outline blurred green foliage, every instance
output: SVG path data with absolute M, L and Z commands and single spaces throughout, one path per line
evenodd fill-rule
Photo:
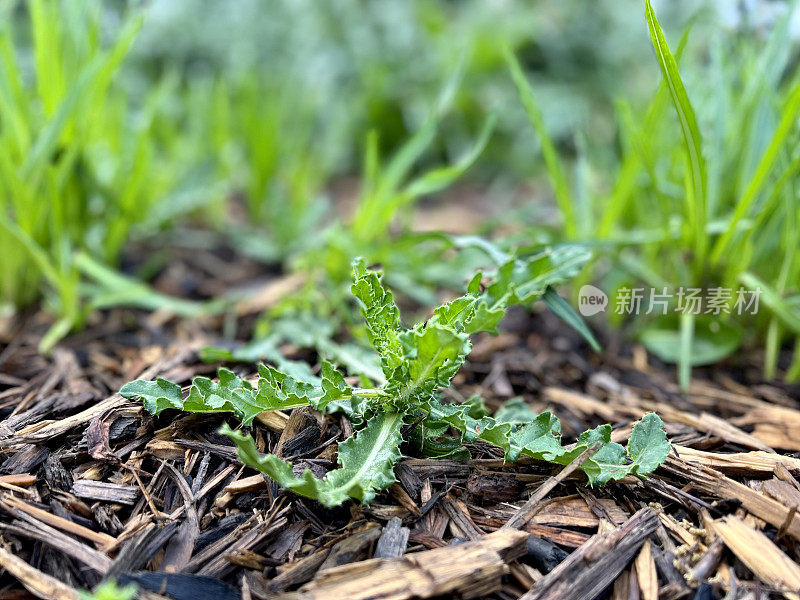
M 522 234 L 498 241 L 501 248 L 579 240 L 599 250 L 601 258 L 583 275 L 610 290 L 640 282 L 655 286 L 761 286 L 767 308 L 752 325 L 733 319 L 682 325 L 639 319 L 637 330 L 677 331 L 684 379 L 691 363 L 692 336 L 723 339 L 714 359 L 737 347 L 746 326 L 766 349 L 765 374 L 775 374 L 780 347 L 797 337 L 800 320 L 797 193 L 797 37 L 788 20 L 774 17 L 794 3 L 775 2 L 748 8 L 711 2 L 659 2 L 656 7 L 674 65 L 655 58 L 641 1 L 531 3 L 523 0 L 325 0 L 168 0 L 31 0 L 0 5 L 0 269 L 0 303 L 19 309 L 41 299 L 58 320 L 43 342 L 44 350 L 81 323 L 92 309 L 122 303 L 151 308 L 164 305 L 183 316 L 224 309 L 224 303 L 199 304 L 167 298 L 115 269 L 126 243 L 189 222 L 214 231 L 251 256 L 309 274 L 307 289 L 281 309 L 295 311 L 303 304 L 341 313 L 351 257 L 358 254 L 385 265 L 395 287 L 422 304 L 434 304 L 437 287 L 450 287 L 481 260 L 480 242 L 433 234 L 414 234 L 408 226 L 414 205 L 464 177 L 483 186 L 498 183 L 517 191 L 549 174 L 560 219 L 547 222 L 548 198 L 539 197 L 494 225 L 513 225 Z M 332 182 L 355 175 L 361 183 L 352 217 L 344 217 L 329 197 Z M 508 52 L 520 62 L 509 77 Z M 787 374 L 800 378 L 800 357 Z M 673 85 L 662 84 L 662 71 L 673 76 Z
M 775 376 L 779 350 L 784 341 L 800 340 L 800 205 L 798 201 L 800 82 L 791 34 L 791 18 L 797 2 L 774 26 L 766 39 L 748 32 L 728 37 L 718 34 L 701 40 L 706 61 L 682 59 L 695 32 L 687 30 L 673 53 L 648 1 L 647 20 L 663 79 L 649 103 L 638 107 L 625 98 L 618 101 L 618 146 L 615 152 L 599 151 L 588 138 L 572 167 L 557 154 L 536 102 L 535 94 L 513 56 L 509 57 L 511 70 L 534 130 L 540 139 L 562 222 L 551 235 L 580 239 L 604 250 L 609 261 L 597 263 L 587 278 L 602 279 L 612 296 L 622 287 L 646 286 L 675 293 L 679 287 L 734 290 L 726 309 L 719 315 L 638 316 L 634 324 L 645 345 L 661 358 L 679 364 L 681 382 L 688 387 L 691 365 L 714 363 L 736 351 L 746 332 L 765 346 L 765 376 Z M 741 286 L 750 290 L 761 289 L 762 310 L 754 318 L 731 311 Z M 788 379 L 800 378 L 800 343 L 787 373 Z

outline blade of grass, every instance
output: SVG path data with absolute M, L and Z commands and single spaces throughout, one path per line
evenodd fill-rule
M 578 315 L 570 304 L 555 291 L 552 287 L 548 286 L 542 296 L 542 300 L 551 311 L 579 333 L 591 346 L 597 352 L 601 352 L 603 349 L 583 319 Z
M 519 61 L 511 50 L 507 46 L 504 50 L 505 59 L 520 98 L 529 120 L 539 139 L 542 152 L 554 190 L 555 200 L 564 221 L 564 234 L 567 239 L 574 238 L 577 233 L 577 224 L 569 186 L 563 165 L 554 144 L 547 131 L 541 111 L 537 103 L 532 89 L 526 78 Z
M 664 79 L 667 83 L 671 99 L 680 123 L 687 163 L 686 194 L 688 218 L 692 233 L 691 240 L 695 254 L 694 259 L 698 277 L 704 263 L 707 249 L 706 224 L 707 216 L 707 185 L 706 164 L 702 152 L 702 141 L 695 115 L 679 73 L 676 61 L 669 48 L 662 30 L 649 0 L 646 0 L 646 17 L 652 41 Z
M 800 112 L 800 81 L 794 86 L 783 109 L 780 122 L 765 153 L 762 157 L 747 188 L 735 207 L 733 215 L 724 234 L 716 241 L 710 258 L 714 264 L 719 264 L 723 257 L 728 255 L 732 248 L 734 236 L 738 233 L 740 222 L 749 213 L 758 194 L 762 189 L 773 167 L 791 132 L 795 130 L 797 117 Z
M 681 314 L 680 323 L 680 342 L 678 368 L 679 382 L 681 388 L 684 392 L 688 391 L 691 378 L 691 351 L 694 335 L 694 314 L 686 312 Z
M 791 308 L 774 288 L 766 283 L 754 274 L 750 272 L 745 272 L 740 275 L 739 279 L 743 285 L 753 291 L 760 290 L 763 301 L 771 310 L 781 323 L 798 335 L 800 335 L 800 315 Z
M 157 292 L 144 283 L 127 277 L 93 259 L 86 252 L 77 252 L 74 257 L 75 267 L 82 273 L 99 284 L 101 290 L 91 294 L 90 305 L 95 309 L 118 305 L 134 306 L 151 310 L 164 310 L 184 318 L 194 318 L 204 315 L 216 313 L 224 307 L 225 301 L 199 302 L 178 298 Z

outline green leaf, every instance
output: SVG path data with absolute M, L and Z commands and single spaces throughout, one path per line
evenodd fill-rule
M 451 380 L 462 364 L 471 347 L 468 335 L 456 332 L 451 328 L 441 326 L 435 323 L 429 323 L 424 326 L 404 331 L 399 338 L 404 350 L 402 363 L 387 376 L 388 382 L 384 390 L 391 398 L 392 405 L 406 412 L 431 398 L 440 387 L 448 386 Z
M 510 450 L 507 454 L 509 460 L 515 460 L 519 454 L 525 455 L 539 460 L 554 461 L 565 452 L 560 441 L 560 423 L 557 418 L 545 410 L 531 421 L 515 430 L 510 437 Z
M 532 410 L 529 404 L 520 397 L 515 397 L 504 402 L 497 410 L 494 415 L 495 419 L 501 422 L 506 422 L 516 424 L 524 424 L 531 421 L 537 417 L 537 413 Z
M 599 442 L 603 444 L 595 454 L 581 465 L 591 485 L 602 485 L 612 480 L 618 480 L 630 474 L 643 476 L 651 472 L 665 460 L 670 448 L 661 420 L 654 414 L 648 414 L 634 426 L 628 448 L 611 441 L 611 425 L 605 424 L 582 433 L 574 446 L 567 450 L 560 442 L 561 428 L 558 419 L 546 411 L 532 417 L 524 424 L 487 417 L 476 419 L 469 416 L 470 404 L 444 405 L 435 400 L 427 406 L 428 416 L 426 427 L 430 430 L 429 437 L 440 437 L 445 433 L 440 424 L 450 425 L 462 433 L 462 439 L 471 442 L 480 439 L 502 448 L 505 452 L 507 461 L 513 461 L 524 455 L 537 459 L 567 465 L 589 448 Z M 521 406 L 515 406 L 513 411 L 498 412 L 498 416 L 520 416 L 525 413 Z M 439 450 L 434 445 L 434 452 Z
M 124 385 L 119 391 L 120 395 L 129 399 L 139 399 L 143 401 L 145 410 L 156 415 L 167 408 L 182 409 L 184 405 L 180 386 L 160 377 L 154 381 L 146 380 L 135 380 Z
M 623 478 L 630 473 L 630 467 L 627 463 L 625 448 L 621 445 L 617 443 L 608 441 L 589 459 L 586 460 L 581 467 L 586 474 L 590 485 L 603 485 L 612 480 L 618 480 Z
M 740 275 L 740 281 L 751 290 L 755 291 L 760 290 L 760 295 L 763 299 L 764 303 L 769 307 L 781 323 L 798 335 L 800 337 L 800 312 L 790 306 L 773 287 L 767 284 L 755 275 L 749 272 L 745 272 Z
M 186 400 L 182 398 L 180 386 L 160 378 L 155 381 L 137 380 L 124 385 L 119 391 L 122 396 L 130 399 L 139 398 L 143 400 L 145 409 L 156 415 L 169 407 L 195 413 L 233 412 L 244 424 L 249 425 L 258 413 L 270 410 L 285 410 L 310 405 L 321 412 L 330 403 L 351 398 L 352 390 L 345 382 L 343 376 L 329 363 L 323 362 L 320 383 L 316 384 L 298 380 L 271 367 L 259 364 L 257 388 L 225 368 L 218 368 L 219 383 L 205 377 L 194 377 Z
M 470 416 L 470 404 L 451 404 L 443 405 L 437 400 L 431 400 L 425 408 L 431 422 L 428 426 L 435 426 L 437 422 L 444 423 L 462 432 L 462 439 L 471 442 L 481 439 L 500 447 L 509 452 L 511 448 L 510 436 L 512 428 L 512 423 L 498 423 L 493 417 L 485 417 L 477 419 Z
M 667 438 L 662 420 L 654 413 L 648 413 L 633 428 L 628 444 L 627 451 L 629 458 L 633 461 L 629 470 L 634 474 L 642 476 L 650 473 L 666 460 L 671 448 Z
M 357 259 L 353 265 L 354 282 L 351 287 L 352 294 L 360 301 L 362 315 L 366 323 L 369 340 L 381 358 L 381 365 L 386 378 L 390 379 L 392 374 L 402 361 L 403 350 L 399 337 L 401 326 L 399 310 L 394 302 L 392 292 L 384 288 L 381 282 L 381 272 L 367 269 L 363 259 Z
M 308 468 L 298 477 L 294 473 L 290 464 L 271 454 L 261 455 L 256 449 L 252 437 L 233 430 L 224 424 L 221 432 L 234 442 L 240 459 L 244 464 L 265 473 L 283 487 L 303 496 L 314 499 L 329 507 L 340 505 L 350 498 L 366 503 L 374 498 L 378 490 L 386 489 L 395 481 L 393 467 L 401 457 L 399 449 L 403 420 L 400 414 L 386 413 L 373 417 L 363 430 L 339 444 L 339 468 L 329 472 L 321 479 L 316 479 Z
M 800 81 L 794 85 L 783 109 L 780 122 L 775 131 L 768 147 L 761 159 L 744 193 L 737 203 L 731 220 L 722 236 L 715 243 L 711 259 L 718 264 L 731 248 L 733 236 L 739 231 L 739 226 L 742 220 L 751 210 L 754 202 L 760 192 L 792 133 L 795 129 L 797 117 L 800 112 Z
M 80 600 L 133 600 L 137 594 L 137 587 L 133 584 L 129 584 L 123 587 L 118 586 L 114 580 L 108 580 L 98 585 L 91 594 L 84 591 L 79 592 L 79 596 Z
M 483 297 L 490 307 L 505 307 L 515 304 L 526 304 L 541 297 L 549 286 L 554 287 L 575 277 L 592 258 L 592 253 L 584 247 L 576 244 L 569 244 L 553 247 L 547 247 L 529 256 L 510 260 L 499 267 L 491 277 L 492 281 L 487 287 Z
M 694 329 L 686 353 L 689 365 L 694 366 L 713 364 L 731 355 L 740 346 L 742 335 L 741 330 L 724 321 L 702 315 L 698 316 L 691 315 L 694 319 Z M 674 318 L 665 318 L 643 329 L 639 335 L 640 342 L 651 352 L 663 361 L 672 364 L 678 364 L 681 358 L 682 336 L 679 324 Z

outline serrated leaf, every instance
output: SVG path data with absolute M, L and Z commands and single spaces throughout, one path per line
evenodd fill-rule
M 320 383 L 316 384 L 298 380 L 269 366 L 259 365 L 258 370 L 259 375 L 257 387 L 224 368 L 218 368 L 219 383 L 205 377 L 195 377 L 186 398 L 182 399 L 180 386 L 160 378 L 155 381 L 138 380 L 128 383 L 120 389 L 120 395 L 130 399 L 139 398 L 143 400 L 145 409 L 156 415 L 169 407 L 195 413 L 232 412 L 245 424 L 249 425 L 258 413 L 271 410 L 285 410 L 308 405 L 323 411 L 329 403 L 351 398 L 352 390 L 345 382 L 343 376 L 329 363 L 323 361 Z
M 590 485 L 603 485 L 607 483 L 611 480 L 620 480 L 631 472 L 631 465 L 627 464 L 625 447 L 615 442 L 606 442 L 593 456 L 581 465 L 581 469 L 586 473 Z
M 401 439 L 402 416 L 395 413 L 384 413 L 369 420 L 367 426 L 352 437 L 340 443 L 338 461 L 341 467 L 329 472 L 321 479 L 316 479 L 308 469 L 299 476 L 295 475 L 290 464 L 271 454 L 261 455 L 256 449 L 252 437 L 232 430 L 225 424 L 221 431 L 235 443 L 240 460 L 246 465 L 265 473 L 283 487 L 291 490 L 300 495 L 314 499 L 329 507 L 338 506 L 350 498 L 366 503 L 373 499 L 377 491 L 385 489 L 395 481 L 393 466 L 402 457 L 399 448 Z
M 390 379 L 392 373 L 402 361 L 403 350 L 398 336 L 401 330 L 401 325 L 399 311 L 394 301 L 391 291 L 384 288 L 381 282 L 380 272 L 367 269 L 363 259 L 357 259 L 353 265 L 354 282 L 351 287 L 351 293 L 361 302 L 361 311 L 366 323 L 369 340 L 381 358 L 381 365 L 386 378 Z
M 504 402 L 496 411 L 494 415 L 495 419 L 501 422 L 506 422 L 516 424 L 524 424 L 530 422 L 538 416 L 538 413 L 532 410 L 529 404 L 520 397 L 515 397 Z
M 545 411 L 538 415 L 535 419 L 513 431 L 510 437 L 510 450 L 507 454 L 508 460 L 516 460 L 520 454 L 541 460 L 553 461 L 565 453 L 560 441 L 560 423 L 556 417 Z
M 468 335 L 457 332 L 450 328 L 428 323 L 426 327 L 403 331 L 399 338 L 403 348 L 403 361 L 394 371 L 387 373 L 388 383 L 384 389 L 391 399 L 391 403 L 399 409 L 406 411 L 430 399 L 440 387 L 447 386 L 462 364 L 471 347 Z
M 512 423 L 498 423 L 493 417 L 484 417 L 477 419 L 470 416 L 470 405 L 460 404 L 451 404 L 443 405 L 437 400 L 432 400 L 426 407 L 429 417 L 434 423 L 438 421 L 453 427 L 462 433 L 462 438 L 468 442 L 473 442 L 479 438 L 502 448 L 507 451 L 510 449 L 510 438 Z
M 598 442 L 602 444 L 595 454 L 580 466 L 586 474 L 590 485 L 602 485 L 612 480 L 618 480 L 630 474 L 643 476 L 651 472 L 665 460 L 670 448 L 661 420 L 651 412 L 635 425 L 627 450 L 622 445 L 611 441 L 611 425 L 605 424 L 582 433 L 573 447 L 569 449 L 562 447 L 560 439 L 560 424 L 557 418 L 546 411 L 537 415 L 520 425 L 518 421 L 510 422 L 490 417 L 476 419 L 469 416 L 470 404 L 442 405 L 437 402 L 431 402 L 428 407 L 427 427 L 432 430 L 431 437 L 444 435 L 440 424 L 451 426 L 460 431 L 464 440 L 471 442 L 480 439 L 496 445 L 505 451 L 507 461 L 515 461 L 522 455 L 564 465 L 568 464 Z M 511 412 L 507 410 L 506 415 L 511 416 Z

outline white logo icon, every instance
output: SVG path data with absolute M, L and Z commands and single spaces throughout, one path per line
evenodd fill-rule
M 605 310 L 608 304 L 608 296 L 600 289 L 592 285 L 583 285 L 579 291 L 579 304 L 578 309 L 582 316 L 592 316 Z

